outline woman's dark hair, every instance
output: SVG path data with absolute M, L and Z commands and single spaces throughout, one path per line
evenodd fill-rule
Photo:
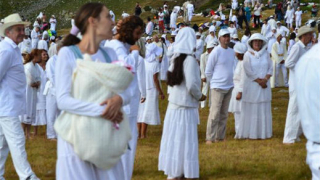
M 173 36 L 171 36 L 171 39 L 174 43 L 175 41 L 175 37 Z
M 76 14 L 75 19 L 74 17 L 76 27 L 80 30 L 79 31 L 82 35 L 86 33 L 88 24 L 88 20 L 90 17 L 97 18 L 99 21 L 100 15 L 100 14 L 105 6 L 104 4 L 100 3 L 86 3 L 80 8 Z M 80 39 L 75 36 L 77 35 L 69 34 L 63 39 L 62 46 L 68 46 L 78 44 L 80 41 Z
M 183 64 L 187 56 L 187 54 L 181 54 L 181 55 L 174 59 L 174 68 L 172 72 L 168 71 L 167 74 L 167 83 L 169 86 L 180 85 L 182 82 L 184 78 L 184 75 Z
M 295 40 L 296 36 L 296 34 L 295 33 L 291 33 L 290 35 L 290 39 Z
M 117 32 L 119 35 L 119 41 L 129 43 L 127 44 L 134 45 L 135 43 L 135 39 L 134 41 L 133 33 L 136 28 L 141 27 L 141 30 L 144 30 L 144 27 L 145 25 L 143 21 L 140 17 L 132 15 L 124 19 L 123 20 L 121 24 L 117 30 Z
M 251 35 L 250 29 L 248 28 L 247 27 L 244 33 L 244 35 L 248 36 Z
M 161 37 L 162 44 L 163 42 L 166 46 L 166 42 L 165 38 Z
M 42 50 L 38 49 L 33 49 L 30 54 L 27 54 L 24 59 L 24 64 L 26 64 L 30 62 L 36 57 L 40 56 L 42 52 Z

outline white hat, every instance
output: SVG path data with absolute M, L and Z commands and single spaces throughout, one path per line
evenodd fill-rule
M 162 34 L 161 36 L 162 38 L 166 39 L 166 34 Z
M 209 48 L 213 48 L 219 45 L 218 41 L 215 39 L 210 41 L 207 43 L 206 49 L 207 48 L 208 49 Z
M 272 30 L 276 30 L 276 27 L 272 26 L 271 29 Z
M 267 40 L 266 39 L 262 34 L 258 33 L 254 33 L 249 39 L 247 42 L 248 45 L 250 45 L 251 41 L 256 40 L 262 40 L 263 42 L 263 46 L 267 44 Z
M 5 30 L 10 27 L 16 25 L 22 25 L 26 26 L 30 25 L 30 22 L 26 22 L 22 21 L 22 20 L 19 14 L 15 13 L 17 14 L 12 14 L 8 16 L 5 18 L 4 19 L 4 25 L 3 23 L 0 27 L 0 36 L 5 36 Z
M 216 30 L 216 28 L 214 26 L 210 26 L 209 31 L 209 33 L 217 31 Z
M 223 36 L 227 34 L 230 34 L 230 32 L 226 29 L 221 29 L 219 32 L 218 38 L 219 36 L 219 39 L 222 35 Z
M 280 24 L 278 23 L 282 24 L 280 23 L 282 22 L 278 21 L 277 20 L 276 24 Z
M 175 39 L 174 54 L 193 54 L 196 46 L 196 38 L 195 33 L 193 29 L 189 27 L 185 27 L 180 30 Z
M 202 33 L 198 32 L 197 31 L 196 36 L 201 36 L 201 34 Z
M 276 35 L 276 39 L 277 38 L 281 35 L 282 37 L 282 34 L 278 32 Z
M 233 34 L 232 38 L 234 39 L 238 39 L 238 34 Z
M 147 36 L 146 41 L 153 39 L 151 38 L 153 37 Z
M 52 15 L 53 18 L 55 18 L 55 15 Z
M 55 40 L 55 36 L 51 36 L 50 39 L 51 40 Z
M 216 23 L 215 19 L 214 21 L 213 19 L 212 23 Z
M 275 16 L 271 15 L 270 18 L 273 18 Z
M 26 48 L 22 50 L 21 54 L 29 54 Z
M 307 26 L 303 26 L 299 28 L 298 31 L 297 38 L 298 38 L 303 35 L 310 32 L 314 32 L 315 30 L 316 29 Z
M 233 49 L 234 49 L 235 52 L 240 54 L 244 54 L 247 50 L 247 46 L 245 44 L 241 43 L 236 43 Z

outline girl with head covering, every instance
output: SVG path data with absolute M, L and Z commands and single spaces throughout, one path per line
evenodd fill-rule
M 272 125 L 271 102 L 271 93 L 270 82 L 269 80 L 272 74 L 273 69 L 272 66 L 272 62 L 268 53 L 266 50 L 267 42 L 265 38 L 259 33 L 254 33 L 248 41 L 248 51 L 244 55 L 243 65 L 244 71 L 244 75 L 242 95 L 241 114 L 240 122 L 238 131 L 235 138 L 242 139 L 264 139 L 272 137 Z
M 122 110 L 122 106 L 129 103 L 130 97 L 127 91 L 119 92 L 127 88 L 132 78 L 131 73 L 124 68 L 116 64 L 110 64 L 118 59 L 116 53 L 110 48 L 100 46 L 101 41 L 112 38 L 112 30 L 114 26 L 110 13 L 106 6 L 100 3 L 87 3 L 80 8 L 75 17 L 75 26 L 71 29 L 70 34 L 65 37 L 62 43 L 62 47 L 59 51 L 55 67 L 55 82 L 56 98 L 58 107 L 62 112 L 55 122 L 54 127 L 58 135 L 56 180 L 102 180 L 106 179 L 111 180 L 115 180 L 124 179 L 124 165 L 119 160 L 122 154 L 127 150 L 129 141 L 131 137 L 130 129 L 128 120 L 123 115 Z M 113 141 L 109 141 L 109 138 L 114 140 L 115 134 L 118 138 L 117 143 L 123 144 L 123 147 L 118 149 L 120 151 L 112 157 L 107 153 L 114 150 L 117 146 Z M 83 35 L 81 40 L 76 37 L 79 32 Z M 72 123 L 75 115 L 78 123 Z M 121 72 L 122 78 L 116 73 Z M 110 93 L 111 89 L 115 93 Z M 80 132 L 81 127 L 85 127 Z M 109 148 L 106 152 L 105 148 Z
M 246 45 L 241 43 L 237 43 L 234 47 L 235 55 L 235 59 L 238 61 L 235 69 L 233 79 L 234 85 L 234 89 L 233 89 L 229 107 L 229 109 L 228 111 L 234 114 L 235 124 L 235 130 L 236 134 L 237 134 L 239 127 L 240 118 L 241 106 L 241 101 L 242 95 L 244 70 L 243 69 L 243 57 L 247 49 Z
M 141 101 L 139 105 L 138 122 L 138 130 L 139 132 L 138 137 L 144 139 L 142 138 L 146 138 L 147 130 L 148 125 L 160 125 L 159 100 L 158 100 L 159 94 L 162 101 L 165 97 L 165 96 L 161 88 L 159 78 L 160 72 L 160 68 L 161 64 L 159 62 L 159 57 L 162 53 L 162 48 L 158 47 L 154 42 L 146 45 L 145 67 L 146 89 L 146 96 L 145 101 Z
M 176 38 L 173 60 L 168 73 L 168 85 L 172 87 L 169 97 L 169 103 L 165 117 L 164 123 L 163 134 L 160 148 L 158 169 L 165 173 L 168 177 L 167 179 L 177 179 L 182 177 L 190 179 L 195 178 L 199 178 L 198 142 L 197 124 L 199 123 L 198 104 L 207 98 L 201 92 L 200 86 L 201 88 L 200 70 L 196 60 L 193 56 L 196 42 L 196 39 L 194 30 L 188 27 L 186 27 L 180 30 Z

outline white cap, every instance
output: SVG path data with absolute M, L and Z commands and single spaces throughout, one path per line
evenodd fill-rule
M 201 34 L 202 33 L 198 32 L 197 31 L 196 36 L 201 36 Z
M 232 38 L 235 39 L 239 38 L 238 37 L 238 34 L 233 34 Z
M 214 26 L 210 26 L 209 31 L 209 33 L 217 31 L 216 30 L 216 28 Z
M 245 44 L 241 43 L 237 43 L 233 46 L 235 47 L 233 48 L 236 53 L 243 54 L 247 51 L 247 46 Z
M 210 41 L 207 43 L 206 49 L 207 48 L 208 49 L 209 48 L 213 48 L 219 45 L 218 41 L 215 39 Z
M 276 27 L 272 26 L 271 29 L 272 30 L 276 30 Z
M 153 38 L 149 36 L 147 36 L 146 39 L 146 41 L 151 40 Z
M 55 36 L 51 36 L 50 39 L 51 40 L 55 40 Z
M 218 38 L 219 36 L 219 39 L 222 35 L 223 36 L 227 34 L 230 34 L 230 32 L 226 29 L 221 29 L 219 32 Z
M 279 21 L 275 22 L 278 24 L 280 23 L 281 25 L 281 22 Z

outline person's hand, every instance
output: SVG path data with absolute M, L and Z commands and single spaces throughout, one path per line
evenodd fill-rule
M 263 83 L 259 84 L 263 89 L 266 88 L 267 88 L 267 84 L 262 82 Z
M 242 96 L 242 92 L 238 92 L 237 97 L 236 95 L 236 100 L 239 100 L 237 101 L 241 100 Z
M 206 78 L 200 79 L 202 80 L 202 82 L 206 82 Z
M 283 59 L 280 63 L 280 64 L 284 64 L 285 61 Z
M 165 99 L 165 96 L 163 92 L 160 92 L 160 99 L 163 100 Z
M 113 96 L 113 97 L 106 100 L 100 104 L 101 106 L 106 105 L 106 107 L 104 111 L 101 116 L 103 118 L 111 121 L 116 123 L 120 123 L 123 119 L 123 115 L 121 111 L 122 103 L 123 103 L 122 98 L 118 95 Z
M 200 97 L 199 101 L 203 101 L 206 100 L 206 96 L 202 94 L 201 99 Z
M 147 98 L 141 98 L 140 101 L 140 103 L 144 103 L 146 99 Z
M 137 45 L 132 45 L 130 48 L 130 52 L 134 51 L 135 50 L 139 51 L 140 49 L 141 48 Z

